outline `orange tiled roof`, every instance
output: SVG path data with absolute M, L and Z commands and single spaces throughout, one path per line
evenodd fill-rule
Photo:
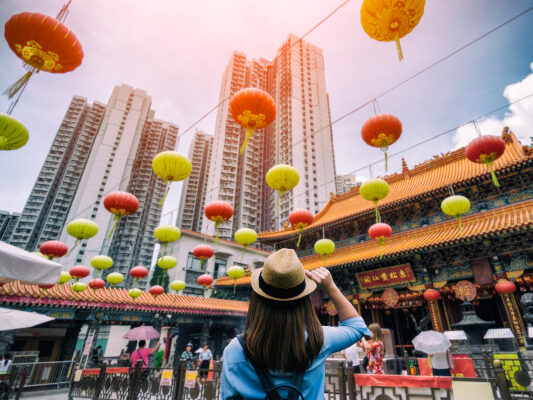
M 78 294 L 74 293 L 69 285 L 59 285 L 51 289 L 43 291 L 36 285 L 24 285 L 17 281 L 12 284 L 5 284 L 0 289 L 0 302 L 13 303 L 29 303 L 42 305 L 63 307 L 74 306 L 78 308 L 106 308 L 110 309 L 117 308 L 135 311 L 156 311 L 170 313 L 245 316 L 248 309 L 248 302 L 169 294 L 165 293 L 155 298 L 146 291 L 136 300 L 129 297 L 127 289 L 113 288 L 105 288 L 94 291 L 89 288 Z
M 523 202 L 471 215 L 463 218 L 463 237 L 460 239 L 457 223 L 455 219 L 395 234 L 388 238 L 383 248 L 384 258 L 423 249 L 442 246 L 455 241 L 466 241 L 470 238 L 512 230 L 529 229 L 533 226 L 533 199 Z M 337 250 L 327 258 L 326 268 L 376 259 L 380 256 L 380 248 L 378 243 L 372 239 L 365 242 L 345 247 Z M 301 259 L 305 268 L 311 270 L 324 265 L 321 255 L 313 255 Z M 230 277 L 216 280 L 215 286 L 228 286 L 233 285 L 233 281 Z M 237 285 L 246 285 L 250 283 L 250 276 L 237 279 Z
M 384 177 L 390 187 L 390 193 L 384 200 L 380 201 L 380 208 L 410 200 L 416 197 L 447 188 L 451 184 L 456 185 L 475 178 L 484 177 L 489 181 L 490 175 L 485 165 L 471 162 L 465 157 L 465 147 L 449 153 L 435 157 L 418 165 L 409 171 L 405 165 L 402 174 L 397 173 Z M 303 231 L 311 230 L 326 224 L 353 217 L 358 214 L 373 211 L 373 203 L 362 198 L 359 194 L 359 188 L 355 187 L 347 193 L 340 195 L 333 195 L 325 206 L 315 217 L 313 224 L 308 227 Z M 528 159 L 533 159 L 532 155 L 526 153 L 514 134 L 508 133 L 505 128 L 502 136 L 506 142 L 506 152 L 494 163 L 494 167 L 497 172 Z M 291 236 L 295 236 L 299 233 L 294 228 L 286 228 L 285 230 L 259 233 L 259 239 L 279 239 Z

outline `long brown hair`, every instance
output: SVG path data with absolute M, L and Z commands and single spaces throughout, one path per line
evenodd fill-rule
M 244 352 L 245 356 L 256 366 L 274 371 L 295 372 L 304 372 L 310 365 L 312 361 L 320 352 L 324 340 L 322 327 L 313 307 L 309 295 L 295 301 L 283 302 L 270 300 L 253 292 L 251 297 L 246 324 L 246 330 Z M 307 354 L 305 332 L 308 334 L 310 360 Z
M 377 323 L 371 323 L 368 327 L 368 328 L 373 334 L 372 340 L 384 342 L 382 341 L 384 340 L 382 330 L 379 324 Z

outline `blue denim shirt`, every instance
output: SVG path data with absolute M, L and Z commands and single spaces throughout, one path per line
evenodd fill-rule
M 350 346 L 357 341 L 364 335 L 372 335 L 361 317 L 354 317 L 344 321 L 337 327 L 323 326 L 324 340 L 322 349 L 305 374 L 301 390 L 305 400 L 324 400 L 325 366 L 326 358 L 333 353 L 337 352 Z M 246 400 L 261 400 L 265 399 L 265 393 L 252 365 L 246 359 L 238 339 L 234 338 L 224 350 L 223 359 L 223 367 L 221 381 L 221 400 L 239 394 Z M 274 385 L 290 382 L 293 374 L 270 372 Z

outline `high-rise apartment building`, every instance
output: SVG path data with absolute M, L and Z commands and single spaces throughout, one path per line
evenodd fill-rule
M 8 211 L 0 210 L 0 241 L 8 242 L 20 217 L 21 213 L 9 213 Z
M 245 137 L 244 130 L 231 118 L 228 101 L 218 108 L 206 201 L 223 200 L 233 205 L 235 212 L 233 219 L 223 224 L 220 230 L 220 237 L 229 238 L 239 228 L 248 227 L 258 230 L 279 229 L 293 208 L 305 208 L 314 213 L 318 212 L 329 198 L 329 193 L 335 191 L 335 170 L 329 102 L 325 84 L 324 63 L 322 50 L 290 34 L 288 39 L 279 49 L 273 61 L 260 60 L 248 60 L 245 54 L 235 51 L 223 75 L 219 101 L 230 98 L 239 90 L 246 87 L 255 87 L 265 90 L 273 96 L 277 106 L 276 120 L 267 128 L 254 132 L 244 154 L 240 156 L 239 149 Z M 278 214 L 279 196 L 265 184 L 265 175 L 269 168 L 280 163 L 292 164 L 300 173 L 300 182 L 297 187 L 285 195 Z M 208 224 L 202 228 L 204 233 L 213 234 L 213 224 Z
M 9 241 L 13 245 L 32 251 L 37 250 L 44 241 L 58 239 L 66 222 L 68 214 L 79 184 L 105 112 L 105 105 L 96 101 L 90 105 L 85 97 L 74 96 L 68 108 L 21 215 Z
M 347 174 L 345 175 L 337 175 L 335 178 L 336 194 L 342 194 L 346 193 L 355 187 L 362 183 L 362 179 L 357 177 L 355 174 Z
M 43 241 L 61 239 L 72 249 L 75 239 L 67 235 L 65 227 L 68 222 L 80 218 L 91 219 L 99 225 L 99 232 L 95 237 L 84 241 L 67 257 L 60 259 L 66 269 L 76 264 L 90 265 L 90 259 L 97 254 L 107 254 L 114 259 L 113 271 L 125 273 L 134 265 L 150 265 L 155 243 L 153 231 L 158 224 L 161 214 L 160 200 L 165 190 L 165 183 L 156 177 L 151 168 L 152 159 L 158 152 L 175 149 L 178 132 L 177 125 L 155 119 L 151 106 L 151 98 L 145 91 L 125 85 L 115 87 L 107 105 L 95 102 L 91 106 L 84 97 L 74 96 L 11 238 L 10 243 L 31 251 L 36 250 Z M 139 210 L 133 215 L 121 218 L 112 236 L 108 237 L 114 224 L 113 217 L 103 206 L 103 198 L 111 191 L 127 191 L 138 197 L 140 204 Z
M 132 265 L 141 264 L 150 265 L 154 246 L 153 229 L 157 226 L 161 213 L 159 202 L 165 190 L 164 182 L 156 177 L 151 168 L 152 159 L 159 151 L 174 150 L 177 140 L 178 126 L 154 119 L 154 111 L 150 110 L 151 98 L 145 91 L 126 85 L 114 87 L 113 92 L 105 109 L 105 113 L 86 164 L 79 186 L 72 201 L 67 221 L 79 218 L 86 218 L 98 223 L 99 233 L 91 239 L 86 240 L 63 261 L 67 265 L 81 264 L 89 265 L 91 258 L 99 254 L 109 254 L 114 260 L 113 271 L 121 272 L 128 276 L 127 272 Z M 133 215 L 121 218 L 111 238 L 108 238 L 114 224 L 113 217 L 103 206 L 103 199 L 107 193 L 118 190 L 131 192 L 139 198 L 140 206 L 138 211 Z M 69 236 L 64 229 L 60 238 L 70 247 L 74 245 L 75 239 Z
M 197 130 L 189 149 L 188 157 L 192 165 L 192 170 L 190 176 L 184 182 L 181 193 L 179 212 L 177 220 L 177 225 L 181 228 L 183 228 L 198 232 L 202 231 L 202 226 L 204 219 L 203 211 L 205 204 L 208 177 L 210 169 L 211 156 L 213 143 L 213 136 Z

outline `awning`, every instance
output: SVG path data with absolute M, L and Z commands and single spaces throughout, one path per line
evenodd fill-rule
M 11 330 L 16 330 L 20 329 L 35 326 L 47 322 L 54 320 L 54 318 L 49 317 L 45 315 L 34 312 L 28 312 L 16 310 L 5 308 L 0 308 L 0 318 L 2 322 L 0 325 L 0 331 Z
M 18 280 L 23 283 L 40 285 L 51 284 L 57 284 L 62 266 L 55 262 L 51 261 L 27 251 L 0 241 L 0 283 L 4 283 Z
M 452 331 L 447 331 L 443 332 L 444 334 L 448 339 L 448 340 L 453 341 L 468 340 L 468 339 L 465 332 L 462 330 L 454 330 Z
M 513 339 L 516 337 L 515 336 L 509 328 L 497 328 L 495 329 L 488 329 L 485 335 L 484 334 L 484 339 Z

